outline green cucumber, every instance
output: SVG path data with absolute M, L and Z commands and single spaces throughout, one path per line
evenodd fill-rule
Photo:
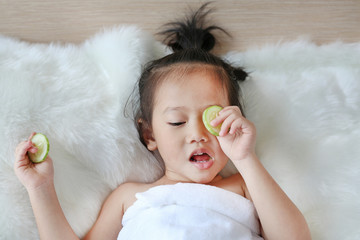
M 204 110 L 202 117 L 202 120 L 207 130 L 212 134 L 216 136 L 219 136 L 219 133 L 221 129 L 221 124 L 220 124 L 215 127 L 211 126 L 210 122 L 215 119 L 218 115 L 218 114 L 223 108 L 219 106 L 213 105 Z
M 34 153 L 28 152 L 29 159 L 34 163 L 38 163 L 43 162 L 46 158 L 48 154 L 49 150 L 49 142 L 47 138 L 44 134 L 38 133 L 31 138 L 31 141 L 37 149 L 38 149 L 36 153 Z

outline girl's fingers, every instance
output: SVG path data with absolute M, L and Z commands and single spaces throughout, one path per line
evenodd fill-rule
M 240 107 L 234 106 L 230 106 L 223 108 L 219 113 L 219 115 L 228 114 L 235 113 L 241 115 L 239 116 L 243 116 L 239 108 Z
M 239 131 L 243 133 L 244 133 L 244 129 L 246 129 L 248 125 L 246 124 L 248 123 L 246 119 L 242 118 L 237 118 L 233 119 L 229 119 L 226 120 L 225 119 L 225 124 L 222 125 L 221 130 L 219 135 L 222 136 L 224 136 L 228 134 L 234 134 Z M 226 122 L 228 120 L 230 121 L 228 122 Z
M 224 121 L 232 112 L 230 111 L 224 111 L 226 110 L 225 108 L 223 109 L 219 112 L 219 114 L 215 119 L 210 122 L 210 124 L 214 127 L 215 127 Z
M 236 130 L 236 126 L 234 126 L 235 121 L 239 118 L 238 117 L 234 115 L 230 115 L 224 120 L 222 124 L 220 133 L 218 134 L 221 136 L 225 136 L 225 135 L 234 131 L 234 127 Z
M 31 142 L 27 141 L 23 142 L 21 142 L 17 147 L 15 153 L 15 154 L 19 159 L 19 157 L 21 158 L 26 154 L 29 149 L 33 147 Z
M 224 116 L 217 116 L 215 119 L 210 122 L 210 125 L 214 127 L 218 126 L 221 122 L 225 119 Z
M 236 119 L 231 125 L 230 129 L 229 134 L 234 134 L 238 129 L 242 129 L 243 123 L 242 119 Z
M 28 150 L 29 149 L 33 146 L 32 145 L 30 142 L 26 141 L 25 142 L 21 142 L 16 149 L 15 154 L 15 161 L 14 165 L 15 169 L 19 169 L 25 167 L 29 165 L 29 160 L 26 154 Z
M 33 153 L 36 153 L 38 149 L 32 144 L 31 139 L 36 133 L 32 133 L 28 139 L 27 141 L 24 141 L 20 143 L 19 144 L 16 148 L 15 153 L 17 161 L 23 159 L 27 152 L 29 151 Z
M 35 147 L 32 147 L 28 149 L 28 152 L 35 153 L 39 150 Z
M 235 106 L 228 106 L 230 107 L 226 107 L 219 112 L 219 116 L 216 117 L 210 124 L 215 127 L 219 125 L 220 124 L 222 124 L 221 130 L 219 134 L 220 136 L 224 136 L 228 133 L 233 134 L 237 129 L 241 127 L 243 121 L 243 117 L 239 108 Z
M 29 136 L 28 141 L 31 141 L 32 137 L 37 134 L 35 133 L 37 132 L 31 132 L 33 133 Z

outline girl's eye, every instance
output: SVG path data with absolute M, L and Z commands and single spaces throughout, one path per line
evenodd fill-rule
M 172 126 L 180 126 L 184 124 L 186 122 L 169 122 L 168 124 Z

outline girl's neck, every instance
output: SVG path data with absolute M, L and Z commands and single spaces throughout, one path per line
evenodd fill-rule
M 170 185 L 178 183 L 196 183 L 198 182 L 188 181 L 184 181 L 172 179 L 165 175 L 164 176 L 157 180 L 154 184 L 157 185 Z M 222 176 L 218 174 L 209 182 L 204 184 L 208 185 L 212 185 L 219 181 L 223 179 L 223 177 Z

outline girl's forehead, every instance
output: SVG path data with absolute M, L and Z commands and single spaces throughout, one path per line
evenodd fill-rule
M 181 63 L 173 64 L 169 66 L 165 69 L 163 70 L 166 72 L 170 75 L 176 75 L 180 76 L 190 74 L 196 72 L 205 72 L 211 74 L 217 74 L 217 73 L 220 69 L 219 67 L 209 64 L 202 63 L 198 63 L 194 62 L 196 63 Z
M 224 82 L 214 68 L 210 68 L 205 66 L 206 67 L 192 67 L 186 71 L 174 71 L 170 73 L 162 80 L 155 93 L 155 104 L 167 105 L 172 103 L 185 102 L 195 102 L 199 101 L 208 102 L 218 102 L 222 100 L 228 101 L 228 94 Z
M 207 64 L 197 63 L 182 63 L 180 64 L 175 64 L 168 68 L 169 69 L 165 69 L 161 77 L 159 86 L 164 83 L 179 85 L 180 84 L 186 84 L 193 83 L 188 81 L 190 79 L 194 80 L 195 77 L 201 80 L 208 80 L 212 80 L 211 84 L 215 84 L 224 85 L 224 75 L 222 70 L 218 67 Z

